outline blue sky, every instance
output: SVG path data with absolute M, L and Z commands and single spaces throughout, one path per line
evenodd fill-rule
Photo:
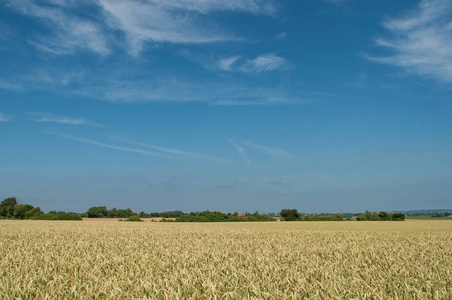
M 1 0 L 0 10 L 0 197 L 16 196 L 22 202 L 39 206 L 46 211 L 53 209 L 81 212 L 96 204 L 148 212 L 180 209 L 186 211 L 204 210 L 277 212 L 284 208 L 295 208 L 303 212 L 344 212 L 349 211 L 451 208 L 452 190 L 452 0 L 396 1 L 319 0 L 303 1 L 237 0 L 103 0 L 87 1 L 57 0 Z

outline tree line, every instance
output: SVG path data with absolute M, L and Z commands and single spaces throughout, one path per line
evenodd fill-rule
M 238 214 L 237 212 L 231 213 L 224 213 L 217 211 L 212 212 L 208 211 L 197 212 L 193 212 L 186 214 L 180 216 L 175 219 L 176 222 L 242 222 L 277 221 L 274 217 L 269 216 L 257 213 L 257 211 L 253 213 Z
M 83 220 L 77 213 L 70 212 L 56 211 L 51 211 L 47 214 L 41 211 L 40 207 L 35 207 L 29 204 L 19 204 L 15 197 L 11 197 L 4 200 L 0 203 L 0 219 L 8 219 L 12 218 L 15 219 L 48 220 Z
M 304 215 L 298 212 L 297 209 L 283 209 L 280 213 L 281 218 L 285 221 L 337 221 L 352 220 L 351 216 L 344 219 L 344 217 L 340 214 L 329 215 L 321 214 L 319 215 L 315 214 L 311 215 L 307 214 Z M 395 213 L 391 214 L 384 211 L 380 211 L 379 213 L 366 210 L 363 214 L 359 214 L 354 217 L 357 221 L 405 221 L 405 214 L 401 213 Z
M 142 211 L 139 213 L 133 212 L 130 208 L 124 209 L 119 209 L 115 208 L 109 209 L 105 206 L 94 206 L 90 208 L 86 212 L 79 214 L 72 212 L 59 211 L 53 210 L 48 213 L 44 213 L 40 208 L 27 204 L 19 204 L 15 197 L 11 197 L 4 200 L 0 203 L 0 218 L 28 219 L 39 220 L 82 220 L 83 217 L 88 218 L 132 218 L 133 219 L 161 217 L 165 221 L 188 222 L 239 222 L 262 221 L 275 221 L 274 214 L 259 214 L 258 212 L 241 214 L 237 212 L 231 213 L 225 213 L 217 211 L 207 211 L 185 213 L 179 210 L 162 212 L 146 213 Z M 384 211 L 376 212 L 371 212 L 367 210 L 362 214 L 358 214 L 354 216 L 350 214 L 343 215 L 339 214 L 303 214 L 298 212 L 297 209 L 282 209 L 279 215 L 283 221 L 341 221 L 354 219 L 357 221 L 405 221 L 405 214 L 401 213 L 388 213 Z
M 119 209 L 115 208 L 109 209 L 105 206 L 95 206 L 88 209 L 87 212 L 80 214 L 81 217 L 88 218 L 128 218 L 133 215 L 137 215 L 141 218 L 153 218 L 157 217 L 166 218 L 176 218 L 185 214 L 181 211 L 173 211 L 146 213 L 143 210 L 139 213 L 133 212 L 130 208 L 124 209 Z

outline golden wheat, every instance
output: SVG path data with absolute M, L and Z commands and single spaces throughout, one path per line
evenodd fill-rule
M 158 223 L 90 222 L 26 221 L 0 221 L 0 228 L 0 293 L 4 299 L 91 299 L 95 298 L 134 299 L 428 299 L 452 299 L 452 221 L 362 222 L 350 222 L 206 223 L 202 224 Z

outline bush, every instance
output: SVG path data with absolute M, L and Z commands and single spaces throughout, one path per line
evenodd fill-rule
M 297 209 L 282 209 L 280 213 L 281 217 L 284 218 L 285 221 L 296 221 L 299 217 L 300 219 L 300 215 L 297 210 Z
M 394 213 L 392 216 L 392 220 L 395 221 L 404 221 L 405 219 L 405 214 L 401 213 Z
M 37 220 L 68 220 L 81 221 L 84 219 L 78 215 L 74 213 L 54 214 L 49 213 L 47 214 L 41 213 L 43 214 L 36 215 L 32 217 L 32 219 Z
M 128 219 L 124 220 L 126 221 L 133 222 L 142 222 L 144 221 L 140 219 L 139 216 L 135 215 L 130 216 Z
M 359 216 L 356 216 L 356 221 L 364 221 L 365 219 L 365 217 L 361 215 L 357 215 Z

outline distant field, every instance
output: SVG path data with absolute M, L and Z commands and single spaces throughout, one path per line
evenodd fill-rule
M 94 222 L 109 222 L 114 221 L 118 222 L 120 219 L 125 220 L 128 218 L 83 218 L 83 221 Z M 158 217 L 154 218 L 140 218 L 145 222 L 159 222 L 163 219 L 161 217 Z M 168 220 L 175 220 L 175 218 L 165 218 Z
M 85 299 L 105 298 L 122 299 L 311 299 L 452 299 L 452 221 L 409 220 L 405 222 L 280 222 L 258 223 L 164 223 L 152 222 L 138 223 L 101 221 L 91 222 L 61 221 L 0 221 L 0 293 L 3 299 L 60 299 L 64 298 Z
M 452 221 L 452 218 L 450 217 L 439 217 L 421 216 L 407 216 L 406 219 L 419 220 L 448 220 Z

